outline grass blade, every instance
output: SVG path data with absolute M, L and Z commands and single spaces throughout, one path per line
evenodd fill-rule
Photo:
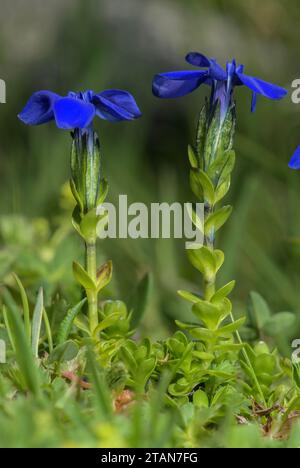
M 15 345 L 12 332 L 10 327 L 7 312 L 7 310 L 5 305 L 3 305 L 3 314 L 4 322 L 8 336 L 10 343 L 14 352 L 16 351 Z
M 8 309 L 7 318 L 15 349 L 16 360 L 29 390 L 36 396 L 40 395 L 39 375 L 35 360 L 32 354 L 32 351 L 28 342 L 21 317 L 8 290 L 4 289 L 3 292 L 3 297 Z
M 53 341 L 51 328 L 47 313 L 45 308 L 43 308 L 43 318 L 45 326 L 46 332 L 49 348 L 49 352 L 50 354 L 53 350 Z
M 21 281 L 17 275 L 13 273 L 13 276 L 19 288 L 20 293 L 23 307 L 24 320 L 25 326 L 25 332 L 30 342 L 31 339 L 31 328 L 30 313 L 28 300 L 26 292 Z
M 44 289 L 40 288 L 38 293 L 37 300 L 34 310 L 33 314 L 32 325 L 32 350 L 35 357 L 38 358 L 38 351 L 41 328 L 43 314 L 44 304 L 43 294 L 43 290 Z
M 59 329 L 57 339 L 57 344 L 60 345 L 64 343 L 68 338 L 74 321 L 76 317 L 81 310 L 84 304 L 86 303 L 87 299 L 85 298 L 81 301 L 74 307 L 69 310 L 65 318 L 62 322 Z

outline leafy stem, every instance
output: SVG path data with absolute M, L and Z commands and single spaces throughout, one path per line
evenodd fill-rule
M 93 239 L 86 242 L 86 268 L 88 275 L 96 285 L 97 281 L 97 260 L 96 243 L 96 239 Z M 99 323 L 98 318 L 98 294 L 97 289 L 87 289 L 88 309 L 89 323 L 91 334 L 96 329 Z

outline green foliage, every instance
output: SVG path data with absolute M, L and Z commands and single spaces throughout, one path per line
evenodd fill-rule
M 284 338 L 289 336 L 295 324 L 296 320 L 295 314 L 288 312 L 281 312 L 272 314 L 268 304 L 262 296 L 256 292 L 250 292 L 250 300 L 248 306 L 248 323 L 244 330 L 245 336 L 251 336 L 257 339 L 265 339 L 267 338 L 272 341 L 283 342 Z
M 65 154 L 65 135 L 52 137 L 52 130 L 20 133 L 3 106 L 5 130 L 1 138 L 2 212 L 0 220 L 0 264 L 1 288 L 0 337 L 7 344 L 7 365 L 0 365 L 0 406 L 1 446 L 30 447 L 299 447 L 299 366 L 281 357 L 290 355 L 290 341 L 299 333 L 299 230 L 299 179 L 285 170 L 287 154 L 281 143 L 297 137 L 297 129 L 290 126 L 294 111 L 291 106 L 261 108 L 254 119 L 244 110 L 248 105 L 241 93 L 239 107 L 239 131 L 235 145 L 238 154 L 237 177 L 230 181 L 236 157 L 233 150 L 234 110 L 230 113 L 218 139 L 218 108 L 211 111 L 207 102 L 200 115 L 195 147 L 189 147 L 191 188 L 198 200 L 206 203 L 205 227 L 191 214 L 206 236 L 206 247 L 188 254 L 196 272 L 186 268 L 180 243 L 142 241 L 102 242 L 96 266 L 106 264 L 101 274 L 101 294 L 98 303 L 98 326 L 90 330 L 82 288 L 97 285 L 97 273 L 89 271 L 80 252 L 79 240 L 70 233 L 69 219 L 75 203 L 64 187 L 60 212 L 57 208 L 57 191 L 68 176 Z M 115 201 L 117 193 L 128 193 L 129 198 L 149 201 L 165 198 L 187 199 L 185 169 L 181 151 L 191 130 L 181 119 L 184 101 L 164 114 L 164 124 L 158 121 L 158 108 L 147 102 L 142 85 L 152 72 L 152 63 L 160 61 L 161 52 L 148 40 L 153 55 L 137 83 L 132 68 L 117 64 L 119 80 L 137 87 L 148 119 L 141 120 L 138 140 L 125 125 L 115 138 L 115 129 L 105 128 L 105 171 L 110 174 L 111 199 Z M 294 27 L 287 28 L 300 14 L 295 1 L 287 9 L 275 2 L 267 6 L 269 15 L 255 15 L 249 2 L 231 2 L 230 18 L 225 19 L 223 1 L 185 2 L 177 0 L 170 6 L 164 1 L 164 8 L 191 30 L 199 44 L 207 30 L 191 26 L 200 14 L 209 17 L 210 28 L 219 27 L 220 13 L 229 38 L 232 31 L 241 38 L 239 47 L 245 54 L 253 34 L 260 45 L 275 30 L 285 66 L 277 67 L 278 82 L 287 77 L 282 74 L 294 60 L 298 45 Z M 64 63 L 64 80 L 73 88 L 76 75 L 103 88 L 116 76 L 113 63 L 107 66 L 109 41 L 105 40 L 106 16 L 96 17 L 93 2 L 85 1 L 62 14 L 53 35 L 53 51 L 46 52 L 46 62 Z M 104 227 L 108 217 L 98 217 L 93 207 L 98 193 L 98 205 L 106 199 L 108 184 L 102 177 L 89 177 L 100 172 L 100 155 L 100 151 L 91 157 L 89 168 L 81 164 L 70 184 L 77 206 L 73 212 L 73 225 L 84 241 L 92 241 L 98 222 Z M 15 110 L 32 89 L 33 76 L 41 59 L 36 50 L 33 61 L 29 57 L 18 66 L 29 79 L 21 82 L 10 74 L 15 93 L 10 99 Z M 112 48 L 123 43 L 124 33 L 130 42 L 126 22 L 118 25 Z M 269 303 L 252 292 L 245 325 L 244 300 L 250 289 L 259 290 Z M 136 288 L 136 277 L 142 277 L 146 268 L 154 272 L 155 289 L 146 275 Z M 272 54 L 261 49 L 265 71 L 272 68 Z M 232 183 L 230 201 L 236 208 L 228 224 L 231 209 L 222 203 Z M 36 298 L 41 285 L 43 289 L 43 308 Z M 70 267 L 75 257 L 77 276 L 75 282 Z M 251 129 L 255 121 L 253 139 L 245 135 L 245 129 Z M 216 235 L 227 256 L 215 248 Z M 171 334 L 174 318 L 182 330 Z M 237 330 L 251 346 L 245 346 L 236 335 Z M 57 87 L 56 73 L 46 79 Z M 106 301 L 110 298 L 123 297 L 129 306 L 120 301 Z M 176 287 L 184 301 L 173 298 Z M 114 278 L 109 264 L 107 258 L 114 260 Z M 129 63 L 131 51 L 129 46 L 124 63 Z M 78 59 L 74 61 L 72 51 L 75 46 Z M 261 66 L 251 58 L 253 69 Z M 232 308 L 228 298 L 234 290 Z M 78 164 L 73 151 L 73 169 Z M 199 289 L 199 272 L 204 280 Z M 8 212 L 30 215 L 3 215 Z M 16 62 L 24 54 L 14 54 Z M 90 48 L 91 40 L 100 47 Z M 11 271 L 16 271 L 18 278 L 12 278 Z M 39 218 L 41 212 L 51 220 Z M 233 276 L 239 280 L 235 290 Z M 148 28 L 139 28 L 144 36 Z

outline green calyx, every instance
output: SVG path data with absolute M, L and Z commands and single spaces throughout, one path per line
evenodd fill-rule
M 211 112 L 207 101 L 200 112 L 195 148 L 189 146 L 188 153 L 191 166 L 190 181 L 192 190 L 199 201 L 206 203 L 210 206 L 213 206 L 224 198 L 230 187 L 230 179 L 235 163 L 235 153 L 233 150 L 233 142 L 235 131 L 236 118 L 235 111 L 235 104 L 230 108 L 225 118 L 222 123 L 220 116 L 220 106 L 214 106 Z
M 97 208 L 97 206 L 103 202 L 107 191 L 107 182 L 101 176 L 101 156 L 99 139 L 95 131 L 91 129 L 84 132 L 77 130 L 71 135 L 73 139 L 71 153 L 71 189 L 82 214 L 86 214 L 92 210 Z
M 105 224 L 105 215 L 99 216 L 96 209 L 105 201 L 108 191 L 108 185 L 106 180 L 101 177 L 102 173 L 101 168 L 101 157 L 99 140 L 96 132 L 91 129 L 84 132 L 77 130 L 72 134 L 71 165 L 71 177 L 70 184 L 73 195 L 77 203 L 73 213 L 73 225 L 79 234 L 87 241 L 95 240 L 98 222 Z

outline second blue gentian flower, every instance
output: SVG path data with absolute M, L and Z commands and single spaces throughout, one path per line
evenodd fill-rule
M 275 100 L 281 99 L 286 96 L 287 92 L 284 88 L 245 74 L 243 65 L 237 65 L 235 61 L 227 62 L 226 71 L 221 67 L 215 59 L 209 58 L 202 54 L 195 52 L 191 52 L 186 56 L 186 60 L 189 64 L 206 70 L 193 70 L 177 71 L 157 74 L 154 78 L 153 83 L 153 91 L 154 95 L 160 98 L 177 98 L 189 94 L 198 88 L 203 84 L 209 85 L 212 90 L 211 98 L 213 102 L 219 101 L 221 108 L 221 120 L 224 118 L 232 102 L 233 91 L 235 87 L 244 85 L 252 91 L 252 111 L 255 111 L 256 107 L 257 95 L 261 95 L 267 98 Z

